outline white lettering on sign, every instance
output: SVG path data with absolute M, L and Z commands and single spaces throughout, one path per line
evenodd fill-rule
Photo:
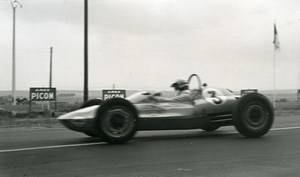
M 120 94 L 122 92 L 119 90 L 110 90 L 106 93 L 111 94 Z
M 115 98 L 125 98 L 125 95 L 123 94 L 111 94 L 111 92 L 108 96 L 107 94 L 105 95 L 104 96 L 104 100 Z
M 40 92 L 42 93 L 32 93 L 31 97 L 32 99 L 36 99 L 45 100 L 54 99 L 54 93 L 46 93 Z
M 33 90 L 36 92 L 50 92 L 50 89 L 44 88 L 46 89 L 42 88 L 37 89 Z
M 36 97 L 36 93 L 32 93 L 31 95 L 31 99 L 35 99 Z
M 114 98 L 126 98 L 126 90 L 103 90 L 102 93 L 102 99 L 105 100 L 111 99 Z
M 56 100 L 56 88 L 30 88 L 30 100 L 33 101 L 51 101 Z

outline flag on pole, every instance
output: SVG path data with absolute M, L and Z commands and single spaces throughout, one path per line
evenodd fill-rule
M 274 46 L 275 49 L 279 49 L 280 47 L 280 45 L 278 37 L 278 33 L 276 28 L 276 24 L 274 22 L 274 38 L 273 42 Z
M 277 33 L 276 23 L 274 23 L 274 38 L 273 42 L 274 46 L 273 64 L 273 73 L 274 71 L 273 76 L 273 93 L 274 91 L 273 98 L 273 105 L 275 109 L 276 107 L 276 50 L 279 50 L 280 49 L 280 45 L 278 37 L 278 31 Z

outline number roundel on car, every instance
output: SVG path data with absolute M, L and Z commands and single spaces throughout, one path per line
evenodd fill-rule
M 226 97 L 223 93 L 223 92 L 217 89 L 214 89 L 211 88 L 203 90 L 203 96 L 206 101 L 212 104 L 216 105 L 220 105 L 225 103 L 226 101 Z

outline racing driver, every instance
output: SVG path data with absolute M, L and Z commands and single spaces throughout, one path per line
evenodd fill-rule
M 151 98 L 154 99 L 155 101 L 162 102 L 192 102 L 192 96 L 190 88 L 189 90 L 188 82 L 186 80 L 182 79 L 178 79 L 170 86 L 173 87 L 176 93 L 176 96 L 169 98 L 157 96 Z

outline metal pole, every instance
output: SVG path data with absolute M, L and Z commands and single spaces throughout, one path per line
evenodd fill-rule
M 298 78 L 299 76 L 298 83 L 297 95 L 298 109 L 300 108 L 300 69 L 299 71 L 300 66 L 300 62 L 298 59 Z
M 49 88 L 52 88 L 52 61 L 53 47 L 50 47 L 50 73 L 49 84 Z
M 13 101 L 13 105 L 16 105 L 16 62 L 15 47 L 16 39 L 15 35 L 16 31 L 15 29 L 16 25 L 16 17 L 15 19 L 16 13 L 16 9 L 19 5 L 20 9 L 22 6 L 17 0 L 13 0 L 12 2 L 11 0 L 11 5 L 13 9 L 13 35 L 12 58 L 12 93 Z
M 85 103 L 88 99 L 88 0 L 84 0 L 84 101 Z
M 12 91 L 13 101 L 13 105 L 16 105 L 16 100 L 15 102 L 16 96 L 15 90 L 16 88 L 16 74 L 15 67 L 16 69 L 15 54 L 15 17 L 16 7 L 13 6 L 13 38 L 12 55 Z
M 275 110 L 276 108 L 276 56 L 275 52 L 276 54 L 276 49 L 274 49 L 273 58 L 273 104 Z
M 50 47 L 50 67 L 49 82 L 49 88 L 52 88 L 52 61 L 53 47 Z M 51 101 L 49 101 L 48 104 L 48 111 L 51 112 Z
M 276 23 L 274 19 L 274 38 L 273 45 L 274 43 L 273 58 L 273 105 L 275 110 L 276 108 L 276 50 L 279 50 L 280 48 L 279 40 L 278 39 L 278 35 L 276 27 Z

